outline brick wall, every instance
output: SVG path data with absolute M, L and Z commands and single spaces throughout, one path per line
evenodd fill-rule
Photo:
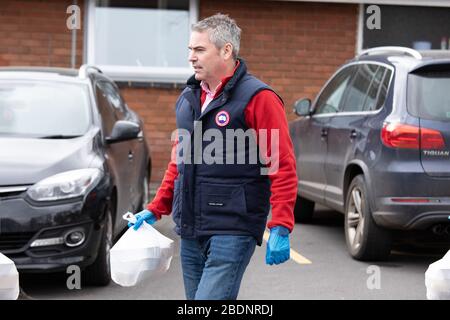
M 241 55 L 247 62 L 250 71 L 273 87 L 284 99 L 288 119 L 293 120 L 292 107 L 295 100 L 304 97 L 313 98 L 328 77 L 346 60 L 354 56 L 356 40 L 357 20 L 357 5 L 329 4 L 322 4 L 303 2 L 275 2 L 256 0 L 200 0 L 200 19 L 218 12 L 228 14 L 235 19 L 243 30 L 241 45 Z M 1 0 L 0 8 L 0 65 L 34 65 L 70 67 L 71 33 L 66 26 L 67 13 L 66 8 L 73 3 L 69 0 Z M 174 104 L 181 90 L 172 88 L 132 88 L 124 86 L 122 92 L 128 104 L 142 116 L 145 122 L 147 136 L 153 162 L 152 187 L 159 185 L 170 157 L 170 133 L 175 129 Z M 83 45 L 82 32 L 78 32 L 77 51 L 77 64 L 81 64 Z M 84 11 L 84 1 L 78 0 L 80 7 Z
M 32 0 L 1 0 L 0 5 L 0 65 L 48 66 L 59 67 L 70 67 L 71 63 L 72 31 L 67 28 L 66 21 L 70 15 L 66 13 L 67 7 L 72 5 L 73 1 L 69 0 L 48 0 L 44 1 Z M 79 29 L 77 37 L 77 51 L 76 60 L 79 65 L 82 61 L 83 43 L 82 33 Z M 80 7 L 83 13 L 83 1 L 78 1 Z
M 325 4 L 302 2 L 287 2 L 248 0 L 244 1 L 236 0 L 201 0 L 200 16 L 205 17 L 220 12 L 229 15 L 236 20 L 242 31 L 240 55 L 247 61 L 249 71 L 273 87 L 284 100 L 289 121 L 296 117 L 292 112 L 293 103 L 300 98 L 306 97 L 313 98 L 321 88 L 325 81 L 336 69 L 339 65 L 355 55 L 358 5 L 338 4 Z

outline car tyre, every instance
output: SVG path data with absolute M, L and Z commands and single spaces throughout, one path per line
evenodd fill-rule
M 369 197 L 366 186 L 365 180 L 363 175 L 358 175 L 352 181 L 348 189 L 346 197 L 345 220 L 345 236 L 348 249 L 350 254 L 354 259 L 363 261 L 372 260 L 386 260 L 390 254 L 391 244 L 391 233 L 386 229 L 379 227 L 374 221 L 370 207 Z
M 90 285 L 101 286 L 105 286 L 109 284 L 111 279 L 110 252 L 112 246 L 113 240 L 113 226 L 112 217 L 114 212 L 114 208 L 109 202 L 106 207 L 106 215 L 102 232 L 102 235 L 97 257 L 95 261 L 92 265 L 88 266 L 84 272 L 84 279 L 86 284 Z
M 151 197 L 150 184 L 150 169 L 148 169 L 145 174 L 145 176 L 143 180 L 143 190 L 141 202 L 141 210 L 145 210 L 147 208 L 148 202 L 149 204 Z
M 301 222 L 299 223 L 309 222 L 313 219 L 312 218 L 314 212 L 315 202 L 309 200 L 297 195 L 296 204 L 295 202 L 294 212 L 295 222 Z

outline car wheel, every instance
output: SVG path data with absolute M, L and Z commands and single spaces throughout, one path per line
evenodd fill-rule
M 384 260 L 389 256 L 391 245 L 391 235 L 389 231 L 376 225 L 371 212 L 367 190 L 363 175 L 358 175 L 352 181 L 348 190 L 346 198 L 345 223 L 345 236 L 348 249 L 352 257 L 358 260 Z
M 114 212 L 114 208 L 108 203 L 106 211 L 105 223 L 103 227 L 102 235 L 98 253 L 97 257 L 94 263 L 86 268 L 84 275 L 84 279 L 86 283 L 90 285 L 105 286 L 109 284 L 111 279 L 110 252 L 112 246 L 113 238 L 113 229 L 112 216 Z
M 307 222 L 311 221 L 314 211 L 315 202 L 311 201 L 300 196 L 297 196 L 296 203 L 295 202 L 294 212 L 295 222 Z

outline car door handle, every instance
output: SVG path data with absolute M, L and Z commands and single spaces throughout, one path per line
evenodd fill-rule
M 326 138 L 328 135 L 328 129 L 322 129 L 321 132 L 321 136 L 322 138 Z
M 350 134 L 350 138 L 351 140 L 357 138 L 358 136 L 358 132 L 356 130 L 352 130 Z
M 130 161 L 133 160 L 134 156 L 132 152 L 130 151 L 128 154 L 128 158 Z

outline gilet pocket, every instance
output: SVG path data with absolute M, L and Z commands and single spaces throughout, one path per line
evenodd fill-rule
M 242 224 L 242 218 L 247 212 L 245 190 L 242 185 L 226 185 L 219 184 L 203 183 L 201 186 L 201 195 L 200 199 L 201 203 L 201 209 L 202 229 L 209 230 L 232 230 Z

